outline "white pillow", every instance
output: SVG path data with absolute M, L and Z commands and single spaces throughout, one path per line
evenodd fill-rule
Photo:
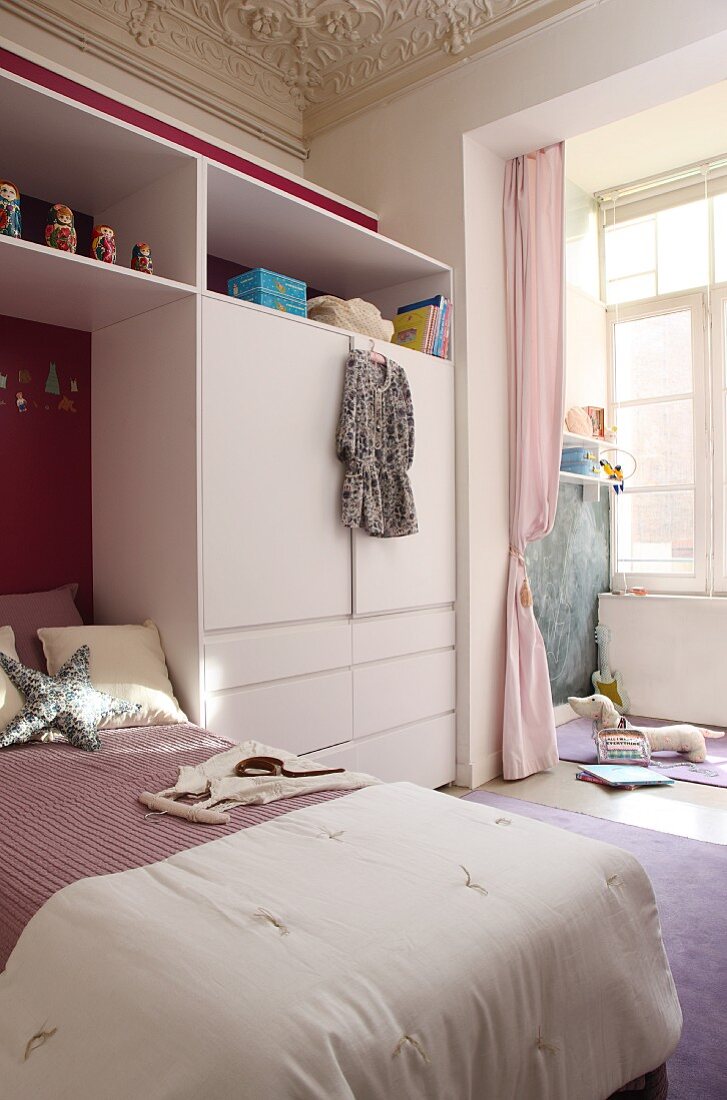
M 50 675 L 54 675 L 79 647 L 88 644 L 90 652 L 90 677 L 94 687 L 118 698 L 141 704 L 142 711 L 132 716 L 116 716 L 108 719 L 100 728 L 113 728 L 185 722 L 186 717 L 179 707 L 170 682 L 158 630 L 150 619 L 142 625 L 88 626 L 38 629 L 38 636 L 42 643 Z
M 24 705 L 23 697 L 10 680 L 4 670 L 0 667 L 0 730 L 4 729 L 7 724 L 20 712 Z M 0 652 L 13 659 L 18 660 L 13 629 L 9 626 L 1 626 L 0 631 Z

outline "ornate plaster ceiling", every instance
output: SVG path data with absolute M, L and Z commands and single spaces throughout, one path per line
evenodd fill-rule
M 383 98 L 387 98 L 487 48 L 581 4 L 580 0 L 285 0 L 13 0 L 14 12 L 98 56 L 245 128 L 265 135 L 300 153 L 310 136 Z

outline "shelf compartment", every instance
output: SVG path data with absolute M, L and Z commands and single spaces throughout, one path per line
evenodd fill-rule
M 65 253 L 26 241 L 0 236 L 0 284 L 3 288 L 0 310 L 3 314 L 43 323 L 86 331 L 95 331 L 195 293 L 193 286 L 140 273 L 114 265 L 104 264 L 90 258 Z
M 410 301 L 440 293 L 451 296 L 451 268 L 416 251 L 310 204 L 265 186 L 236 172 L 207 162 L 207 255 L 240 264 L 240 269 L 262 266 L 305 281 L 309 287 L 344 298 L 363 297 L 375 303 L 386 316 L 396 312 L 396 307 Z
M 187 164 L 195 162 L 193 155 L 100 114 L 3 72 L 0 79 L 3 107 L 3 173 L 25 193 L 52 202 L 63 202 L 75 210 L 98 214 Z
M 600 498 L 600 491 L 602 487 L 607 488 L 613 484 L 609 479 L 590 475 L 581 475 L 560 470 L 559 477 L 561 483 L 581 485 L 583 492 L 583 501 L 587 503 L 592 503 L 597 502 Z

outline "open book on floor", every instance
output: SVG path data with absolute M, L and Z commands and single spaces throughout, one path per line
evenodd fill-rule
M 593 765 L 583 766 L 582 770 L 577 773 L 577 778 L 614 787 L 634 789 L 643 786 L 674 785 L 674 780 L 646 769 L 645 767 L 616 764 L 617 765 Z

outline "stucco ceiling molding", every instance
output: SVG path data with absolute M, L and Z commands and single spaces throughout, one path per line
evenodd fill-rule
M 581 4 L 585 0 L 262 0 L 18 0 L 11 6 L 42 23 L 50 33 L 75 36 L 82 46 L 140 77 L 229 120 L 232 114 L 240 127 L 260 133 L 267 123 L 272 141 L 302 153 L 302 140 L 384 98 L 388 98 L 521 31 Z
M 301 158 L 306 157 L 300 112 L 291 104 L 287 88 L 273 97 L 267 74 L 260 73 L 255 62 L 228 51 L 229 57 L 224 57 L 209 36 L 198 36 L 183 21 L 166 23 L 169 49 L 155 15 L 163 13 L 164 0 L 158 2 L 159 13 L 149 11 L 145 0 L 40 0 L 0 0 L 0 11 L 12 7 L 12 14 L 78 49 L 80 54 L 95 57 L 116 69 L 191 104 L 202 112 L 219 118 L 243 132 L 247 132 Z M 78 73 L 87 71 L 84 62 L 79 58 Z M 142 46 L 137 39 L 137 34 L 149 45 Z

